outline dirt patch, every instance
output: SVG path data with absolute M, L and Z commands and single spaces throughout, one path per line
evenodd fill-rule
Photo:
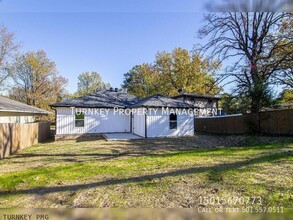
M 143 207 L 197 207 L 201 205 L 199 200 L 200 196 L 217 196 L 226 199 L 232 196 L 262 196 L 264 204 L 289 206 L 293 192 L 293 162 L 293 138 L 262 137 L 252 136 L 229 136 L 199 135 L 192 137 L 136 140 L 130 141 L 113 141 L 109 142 L 100 137 L 90 137 L 78 140 L 69 140 L 45 143 L 36 145 L 0 161 L 0 207 Z M 218 205 L 208 204 L 207 207 L 214 207 Z

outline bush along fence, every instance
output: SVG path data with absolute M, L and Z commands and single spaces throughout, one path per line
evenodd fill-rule
M 4 123 L 0 124 L 0 159 L 8 156 L 20 150 L 46 140 L 50 137 L 50 122 L 39 122 L 37 123 L 20 124 L 10 123 Z
M 195 132 L 211 133 L 218 134 L 259 134 L 282 135 L 293 135 L 293 109 L 286 110 L 279 110 L 262 112 L 256 113 L 252 113 L 240 115 L 223 116 L 202 118 L 195 118 Z

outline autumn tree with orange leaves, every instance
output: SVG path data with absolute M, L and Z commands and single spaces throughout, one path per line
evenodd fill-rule
M 10 93 L 10 97 L 21 102 L 41 108 L 49 110 L 50 109 L 49 104 L 63 100 L 61 99 L 66 95 L 65 85 L 67 84 L 67 80 L 58 73 L 55 62 L 49 59 L 44 51 L 40 50 L 36 52 L 28 52 L 22 55 L 17 56 L 13 72 L 15 77 L 15 86 L 11 89 Z

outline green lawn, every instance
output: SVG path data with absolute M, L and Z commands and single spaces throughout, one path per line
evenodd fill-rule
M 220 199 L 220 203 L 205 204 L 205 207 L 233 206 L 238 207 L 242 206 L 235 198 L 249 198 L 252 203 L 252 197 L 260 197 L 261 203 L 253 206 L 274 206 L 293 207 L 293 138 L 254 137 L 250 136 L 218 136 L 198 135 L 190 138 L 159 139 L 113 142 L 109 142 L 99 138 L 81 138 L 77 140 L 50 142 L 33 146 L 0 161 L 0 207 L 144 207 L 197 207 L 201 206 L 200 202 L 204 197 Z M 229 197 L 235 199 L 232 205 L 225 204 L 224 200 L 228 201 Z

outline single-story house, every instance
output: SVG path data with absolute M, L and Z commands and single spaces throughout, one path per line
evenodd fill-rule
M 218 109 L 218 102 L 220 99 L 219 97 L 206 94 L 206 95 L 197 94 L 183 93 L 176 96 L 173 96 L 174 99 L 179 100 L 192 105 L 198 108 L 203 109 L 210 108 L 214 109 Z
M 97 92 L 76 98 L 53 104 L 50 106 L 55 110 L 56 116 L 56 137 L 86 134 L 101 133 L 130 132 L 145 138 L 154 137 L 190 136 L 194 134 L 194 117 L 193 112 L 194 106 L 182 101 L 160 95 L 155 95 L 142 99 L 117 89 L 110 89 Z
M 0 96 L 0 123 L 30 123 L 35 122 L 35 117 L 39 115 L 46 115 L 50 114 L 48 111 L 32 106 L 7 98 Z

